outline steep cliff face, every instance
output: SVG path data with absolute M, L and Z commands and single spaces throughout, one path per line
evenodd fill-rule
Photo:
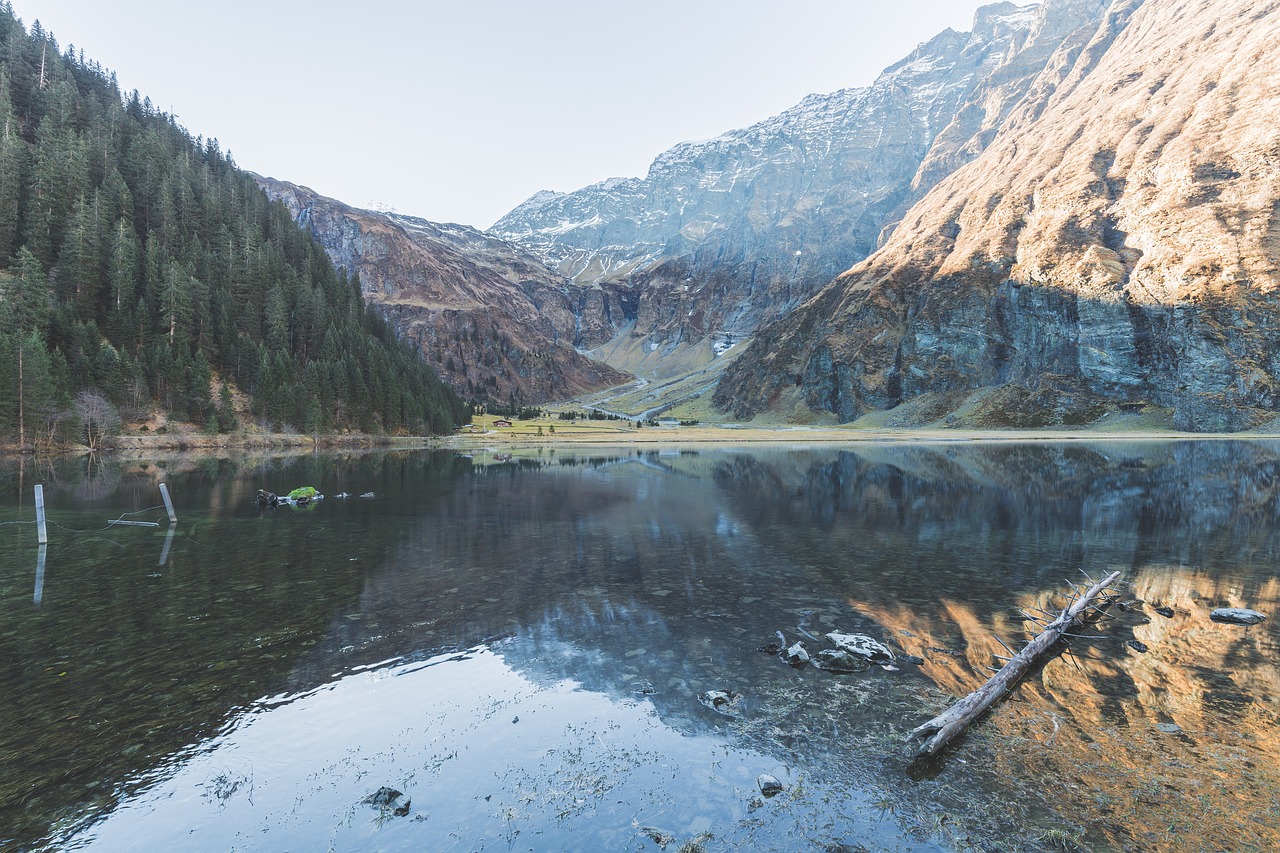
M 940 417 L 980 389 L 997 396 L 1011 423 L 1026 425 L 1089 419 L 1114 402 L 1149 402 L 1173 408 L 1176 426 L 1197 430 L 1246 428 L 1273 416 L 1280 405 L 1280 306 L 1275 295 L 1280 264 L 1280 87 L 1280 4 L 1265 0 L 1116 0 L 1084 45 L 1063 42 L 1004 118 L 988 146 L 914 204 L 882 249 L 835 281 L 801 309 L 764 331 L 726 374 L 716 394 L 717 404 L 744 418 L 772 407 L 800 405 L 848 419 L 929 396 Z
M 525 247 L 575 282 L 596 284 L 619 299 L 627 292 L 636 307 L 624 331 L 645 352 L 672 355 L 700 346 L 709 358 L 752 333 L 763 323 L 784 315 L 849 266 L 874 250 L 884 228 L 935 182 L 977 154 L 1054 50 L 1102 11 L 1102 0 L 1069 0 L 1044 8 L 1001 3 L 979 9 L 972 33 L 945 31 L 890 68 L 870 87 L 810 96 L 792 109 L 753 126 L 706 141 L 681 144 L 657 157 L 645 178 L 613 179 L 567 194 L 541 192 L 501 219 L 491 232 Z
M 585 305 L 602 317 L 624 310 L 595 288 L 574 285 L 545 268 L 537 259 L 506 243 L 465 226 L 438 224 L 415 218 L 359 210 L 286 182 L 261 177 L 259 181 L 270 197 L 282 201 L 298 221 L 314 234 L 335 263 L 359 274 L 367 302 L 378 306 L 393 323 L 401 336 L 414 342 L 430 365 L 465 398 L 527 404 L 562 398 L 622 383 L 627 376 L 578 352 L 574 345 L 591 339 L 592 329 L 583 329 L 578 319 Z

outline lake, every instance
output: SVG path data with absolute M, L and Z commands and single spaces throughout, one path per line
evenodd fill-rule
M 844 446 L 538 449 L 509 453 L 432 451 L 242 459 L 66 460 L 0 464 L 0 849 L 779 851 L 936 850 L 1273 850 L 1280 847 L 1280 444 L 1263 441 L 863 442 Z M 984 681 L 1035 624 L 1023 617 L 1065 607 L 1072 588 L 1120 569 L 1130 605 L 1050 659 L 937 760 L 917 760 L 906 733 Z M 827 633 L 864 633 L 891 649 L 896 661 L 845 674 L 788 665 L 769 646 L 803 641 L 811 655 L 831 646 Z M 258 508 L 254 492 L 311 485 L 327 497 L 307 507 Z M 1254 628 L 1213 623 L 1216 606 L 1252 607 L 1270 618 Z M 43 483 L 51 540 L 42 559 L 36 546 L 32 487 Z M 170 528 L 157 487 L 171 489 L 179 522 Z M 717 710 L 709 691 L 737 694 Z M 159 526 L 106 526 L 120 518 Z

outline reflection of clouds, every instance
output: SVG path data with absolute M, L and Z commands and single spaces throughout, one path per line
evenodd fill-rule
M 267 850 L 306 849 L 463 851 L 512 848 L 515 839 L 538 839 L 538 849 L 634 850 L 638 824 L 662 823 L 686 838 L 698 820 L 716 826 L 719 835 L 743 834 L 744 796 L 760 772 L 786 774 L 769 757 L 726 746 L 720 738 L 688 736 L 662 724 L 643 701 L 619 701 L 582 689 L 566 679 L 535 683 L 493 651 L 477 650 L 353 674 L 291 701 L 241 714 L 224 732 L 184 756 L 102 821 L 63 841 L 107 850 L 222 849 Z M 366 802 L 384 784 L 402 792 L 411 814 L 394 818 Z M 784 836 L 794 823 L 782 812 L 763 836 Z M 777 845 L 753 846 L 749 832 L 739 849 L 784 849 Z

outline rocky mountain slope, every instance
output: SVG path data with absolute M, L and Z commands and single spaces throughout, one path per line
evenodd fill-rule
M 467 226 L 438 224 L 411 217 L 360 210 L 293 184 L 261 177 L 258 181 L 271 198 L 282 201 L 298 222 L 308 228 L 335 263 L 359 274 L 366 302 L 379 306 L 403 338 L 410 339 L 440 376 L 466 398 L 523 404 L 562 398 L 622 383 L 627 376 L 578 352 L 574 343 L 592 339 L 593 329 L 579 315 L 606 318 L 621 307 L 607 304 L 599 289 L 572 285 L 523 251 Z
M 539 193 L 501 219 L 491 232 L 523 246 L 576 283 L 597 285 L 617 303 L 635 306 L 615 328 L 621 335 L 602 355 L 616 363 L 652 375 L 663 375 L 662 360 L 680 367 L 697 366 L 750 335 L 765 322 L 784 315 L 850 265 L 874 251 L 884 229 L 939 179 L 978 154 L 1049 57 L 1101 15 L 1103 0 L 1067 0 L 1038 7 L 999 3 L 977 11 L 972 33 L 943 32 L 888 69 L 869 87 L 811 96 L 783 114 L 708 141 L 680 144 L 656 158 L 645 178 L 613 179 L 570 193 Z
M 1115 0 L 1082 47 L 1068 41 L 1055 51 L 978 155 L 930 190 L 908 213 L 883 248 L 831 284 L 809 303 L 763 332 L 726 373 L 715 402 L 744 418 L 771 408 L 833 412 L 842 420 L 908 403 L 918 422 L 943 422 L 958 410 L 980 413 L 979 423 L 1028 425 L 1091 421 L 1113 404 L 1169 406 L 1176 426 L 1198 430 L 1247 428 L 1273 417 L 1280 403 L 1280 305 L 1276 298 L 1280 250 L 1280 7 L 1274 0 Z

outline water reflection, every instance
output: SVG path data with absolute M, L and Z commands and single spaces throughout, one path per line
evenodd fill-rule
M 41 544 L 37 545 L 37 557 L 35 575 L 35 583 L 33 597 L 33 602 L 37 605 L 41 604 L 43 597 L 44 576 L 47 559 L 47 544 Z
M 1036 849 L 1062 840 L 1129 849 L 1270 849 L 1277 846 L 1278 708 L 1277 446 L 1260 441 L 1108 444 L 859 445 L 852 449 L 617 451 L 507 458 L 404 455 L 292 460 L 132 463 L 105 474 L 112 490 L 82 489 L 83 472 L 59 472 L 52 501 L 64 526 L 155 502 L 155 484 L 169 478 L 182 522 L 176 530 L 53 540 L 43 607 L 30 603 L 30 549 L 2 539 L 0 650 L 8 662 L 0 727 L 4 766 L 22 768 L 0 791 L 0 815 L 20 846 L 43 836 L 94 838 L 114 850 L 140 828 L 180 827 L 196 789 L 215 792 L 198 822 L 206 838 L 269 850 L 251 828 L 328 826 L 344 849 L 479 849 L 514 828 L 553 847 L 590 836 L 607 848 L 657 846 L 639 828 L 654 820 L 682 843 L 709 832 L 704 849 L 965 848 Z M 1064 584 L 1118 568 L 1146 604 L 1043 668 L 935 769 L 915 774 L 901 737 L 952 697 L 974 688 L 1025 627 L 1017 611 L 1062 604 Z M 756 649 L 781 630 L 789 642 L 835 630 L 868 632 L 925 663 L 843 677 L 790 667 Z M 252 492 L 306 484 L 328 493 L 375 491 L 377 501 L 326 501 L 308 511 L 254 509 Z M 433 804 L 425 821 L 386 819 L 359 805 L 361 784 L 390 784 Z M 577 768 L 605 788 L 598 798 L 558 759 L 522 754 L 533 713 L 562 750 L 576 730 Z M 1253 606 L 1274 618 L 1252 629 L 1212 624 L 1206 614 L 1218 605 Z M 746 696 L 740 717 L 718 717 L 694 699 L 707 689 L 736 689 Z M 306 758 L 335 780 L 327 794 L 285 767 Z M 787 798 L 762 802 L 752 780 L 761 771 L 785 780 Z M 389 681 L 406 687 L 367 706 L 352 685 Z M 300 799 L 293 824 L 262 791 L 273 784 Z M 322 718 L 345 732 L 330 743 L 307 741 Z M 470 756 L 437 773 L 425 765 L 451 749 Z M 527 703 L 517 726 L 483 709 Z M 658 786 L 640 756 L 652 756 L 672 774 Z M 247 802 L 245 762 L 253 764 L 254 803 Z M 379 708 L 387 728 L 359 726 Z M 477 784 L 504 777 L 483 796 Z

